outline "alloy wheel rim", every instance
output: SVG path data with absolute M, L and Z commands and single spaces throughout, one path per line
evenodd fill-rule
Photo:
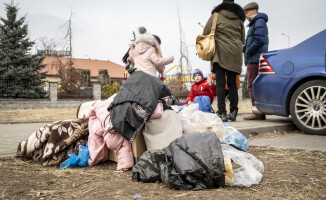
M 307 127 L 311 129 L 317 130 L 321 130 L 326 128 L 326 87 L 320 86 L 311 86 L 302 91 L 298 96 L 295 102 L 295 113 L 300 123 Z

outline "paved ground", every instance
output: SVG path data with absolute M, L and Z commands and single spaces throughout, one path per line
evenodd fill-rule
M 244 115 L 239 115 L 236 121 L 234 122 L 229 121 L 228 123 L 235 128 L 240 132 L 247 137 L 252 133 L 270 132 L 279 131 L 285 131 L 289 132 L 292 131 L 297 130 L 297 128 L 292 122 L 291 118 L 287 117 L 283 117 L 271 115 L 267 115 L 265 120 L 245 120 L 243 119 Z
M 267 138 L 257 138 L 249 139 L 249 144 L 253 146 L 257 146 L 276 147 L 289 148 L 296 149 L 309 150 L 313 150 L 326 151 L 326 136 L 314 135 L 310 135 L 306 134 L 301 131 L 293 131 L 295 132 L 290 132 L 283 135 L 278 135 L 277 137 Z
M 27 139 L 29 135 L 30 135 L 39 128 L 43 126 L 44 126 L 45 123 L 29 123 L 25 124 L 0 124 L 0 157 L 15 155 L 18 145 L 18 143 Z

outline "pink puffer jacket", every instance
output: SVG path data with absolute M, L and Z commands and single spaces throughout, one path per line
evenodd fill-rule
M 125 139 L 117 132 L 112 129 L 110 132 L 104 129 L 105 125 L 110 121 L 110 114 L 107 110 L 107 107 L 111 104 L 114 99 L 115 95 L 104 101 L 97 101 L 93 106 L 89 114 L 89 134 L 88 143 L 90 159 L 88 160 L 88 164 L 91 166 L 98 164 L 99 162 L 108 160 L 108 149 L 113 150 L 116 154 L 118 158 L 117 170 L 126 169 L 133 167 L 134 163 L 133 156 L 131 148 L 131 144 Z
M 156 76 L 156 72 L 157 70 L 160 74 L 164 74 L 165 65 L 169 64 L 173 62 L 173 56 L 165 58 L 163 58 L 158 44 L 155 40 L 156 44 L 156 48 L 158 48 L 158 53 L 157 55 L 155 47 L 150 44 L 145 42 L 141 42 L 137 43 L 135 47 L 130 49 L 129 54 L 129 60 L 133 60 L 135 64 L 135 68 L 139 69 L 146 73 Z

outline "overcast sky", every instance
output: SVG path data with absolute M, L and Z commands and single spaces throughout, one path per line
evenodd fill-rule
M 162 43 L 161 47 L 164 56 L 174 55 L 175 61 L 166 67 L 166 70 L 179 63 L 180 55 L 179 28 L 177 7 L 179 3 L 179 10 L 185 41 L 188 46 L 189 60 L 193 71 L 197 68 L 202 69 L 206 75 L 210 69 L 209 62 L 203 61 L 195 55 L 196 51 L 194 47 L 196 36 L 202 33 L 202 29 L 197 22 L 201 22 L 204 26 L 213 8 L 222 2 L 222 0 L 127 0 L 118 1 L 114 0 L 31 0 L 14 0 L 20 9 L 19 16 L 26 15 L 31 39 L 37 43 L 42 38 L 54 39 L 57 43 L 57 50 L 61 50 L 64 31 L 58 29 L 69 20 L 71 10 L 72 11 L 73 57 L 78 58 L 87 58 L 102 60 L 109 60 L 123 66 L 121 59 L 127 50 L 132 38 L 132 32 L 140 26 L 145 26 L 149 32 L 160 36 Z M 268 23 L 270 44 L 269 50 L 283 49 L 288 47 L 288 38 L 281 33 L 289 35 L 291 47 L 326 28 L 326 0 L 256 0 L 260 7 L 259 11 L 267 14 L 269 18 Z M 10 3 L 10 0 L 1 0 L 0 9 L 0 16 L 6 18 L 3 3 Z M 242 7 L 251 1 L 243 0 L 235 2 Z M 36 46 L 32 52 L 36 52 Z M 249 21 L 245 21 L 246 26 Z

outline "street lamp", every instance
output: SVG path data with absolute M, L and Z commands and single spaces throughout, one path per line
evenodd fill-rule
M 283 33 L 282 34 L 282 35 L 287 37 L 288 39 L 288 46 L 290 49 L 290 36 Z

